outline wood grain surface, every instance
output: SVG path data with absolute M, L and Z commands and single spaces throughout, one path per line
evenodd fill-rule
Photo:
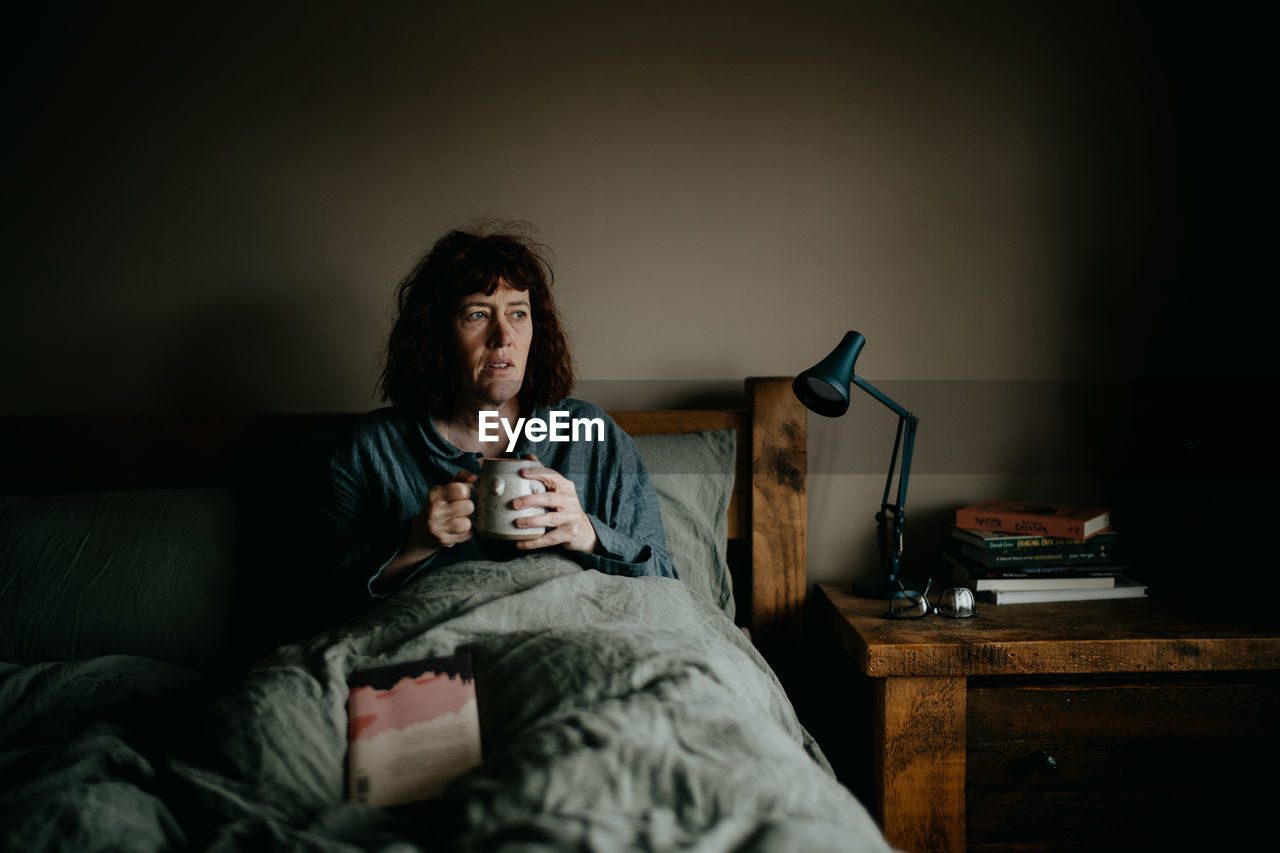
M 1227 616 L 1189 610 L 1185 605 L 1153 598 L 1143 599 L 1000 605 L 979 603 L 979 617 L 958 621 L 935 616 L 913 621 L 887 618 L 885 602 L 855 596 L 841 585 L 819 585 L 840 640 L 867 676 L 983 675 L 1262 670 L 1280 669 L 1280 635 L 1261 612 L 1250 622 L 1249 613 Z

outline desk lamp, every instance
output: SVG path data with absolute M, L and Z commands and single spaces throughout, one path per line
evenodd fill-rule
M 811 411 L 827 417 L 839 417 L 847 411 L 850 403 L 850 386 L 855 384 L 898 415 L 898 425 L 880 510 L 875 514 L 882 575 L 874 581 L 854 584 L 853 593 L 864 596 L 887 599 L 898 589 L 908 480 L 918 419 L 854 372 L 855 362 L 865 342 L 865 336 L 850 330 L 835 349 L 824 359 L 795 378 L 793 388 L 795 395 Z M 900 450 L 902 458 L 896 500 L 893 504 L 889 499 Z

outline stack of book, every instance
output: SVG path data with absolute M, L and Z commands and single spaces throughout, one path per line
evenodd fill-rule
M 974 590 L 979 596 L 997 604 L 1144 597 L 1147 587 L 1126 577 L 1127 566 L 1117 559 L 1119 534 L 1110 524 L 1110 513 L 1102 508 L 990 501 L 969 505 L 957 511 L 952 542 L 943 555 L 952 566 L 954 582 Z

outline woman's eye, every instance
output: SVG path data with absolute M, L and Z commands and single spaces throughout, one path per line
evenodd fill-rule
M 465 315 L 464 319 L 468 321 L 484 320 L 485 314 L 483 311 L 473 311 Z
M 528 312 L 523 310 L 519 310 L 512 312 L 513 319 L 520 320 L 526 319 L 528 316 Z

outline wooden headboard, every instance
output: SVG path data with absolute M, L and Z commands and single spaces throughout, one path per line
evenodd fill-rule
M 731 428 L 738 432 L 735 490 L 729 510 L 729 533 L 737 608 L 739 622 L 750 628 L 754 641 L 765 650 L 796 634 L 806 592 L 807 518 L 806 475 L 806 411 L 793 394 L 790 378 L 748 378 L 745 383 L 744 409 L 640 411 L 610 411 L 610 415 L 631 435 L 672 433 Z
M 302 455 L 311 447 L 319 454 L 360 415 L 353 413 L 330 414 L 0 415 L 0 494 L 24 495 L 103 490 L 208 486 L 244 482 L 271 460 Z M 806 412 L 792 394 L 790 378 L 748 378 L 744 385 L 744 408 L 609 412 L 629 434 L 656 434 L 730 428 L 738 430 L 737 478 L 728 520 L 738 618 L 763 650 L 795 635 L 806 591 Z

